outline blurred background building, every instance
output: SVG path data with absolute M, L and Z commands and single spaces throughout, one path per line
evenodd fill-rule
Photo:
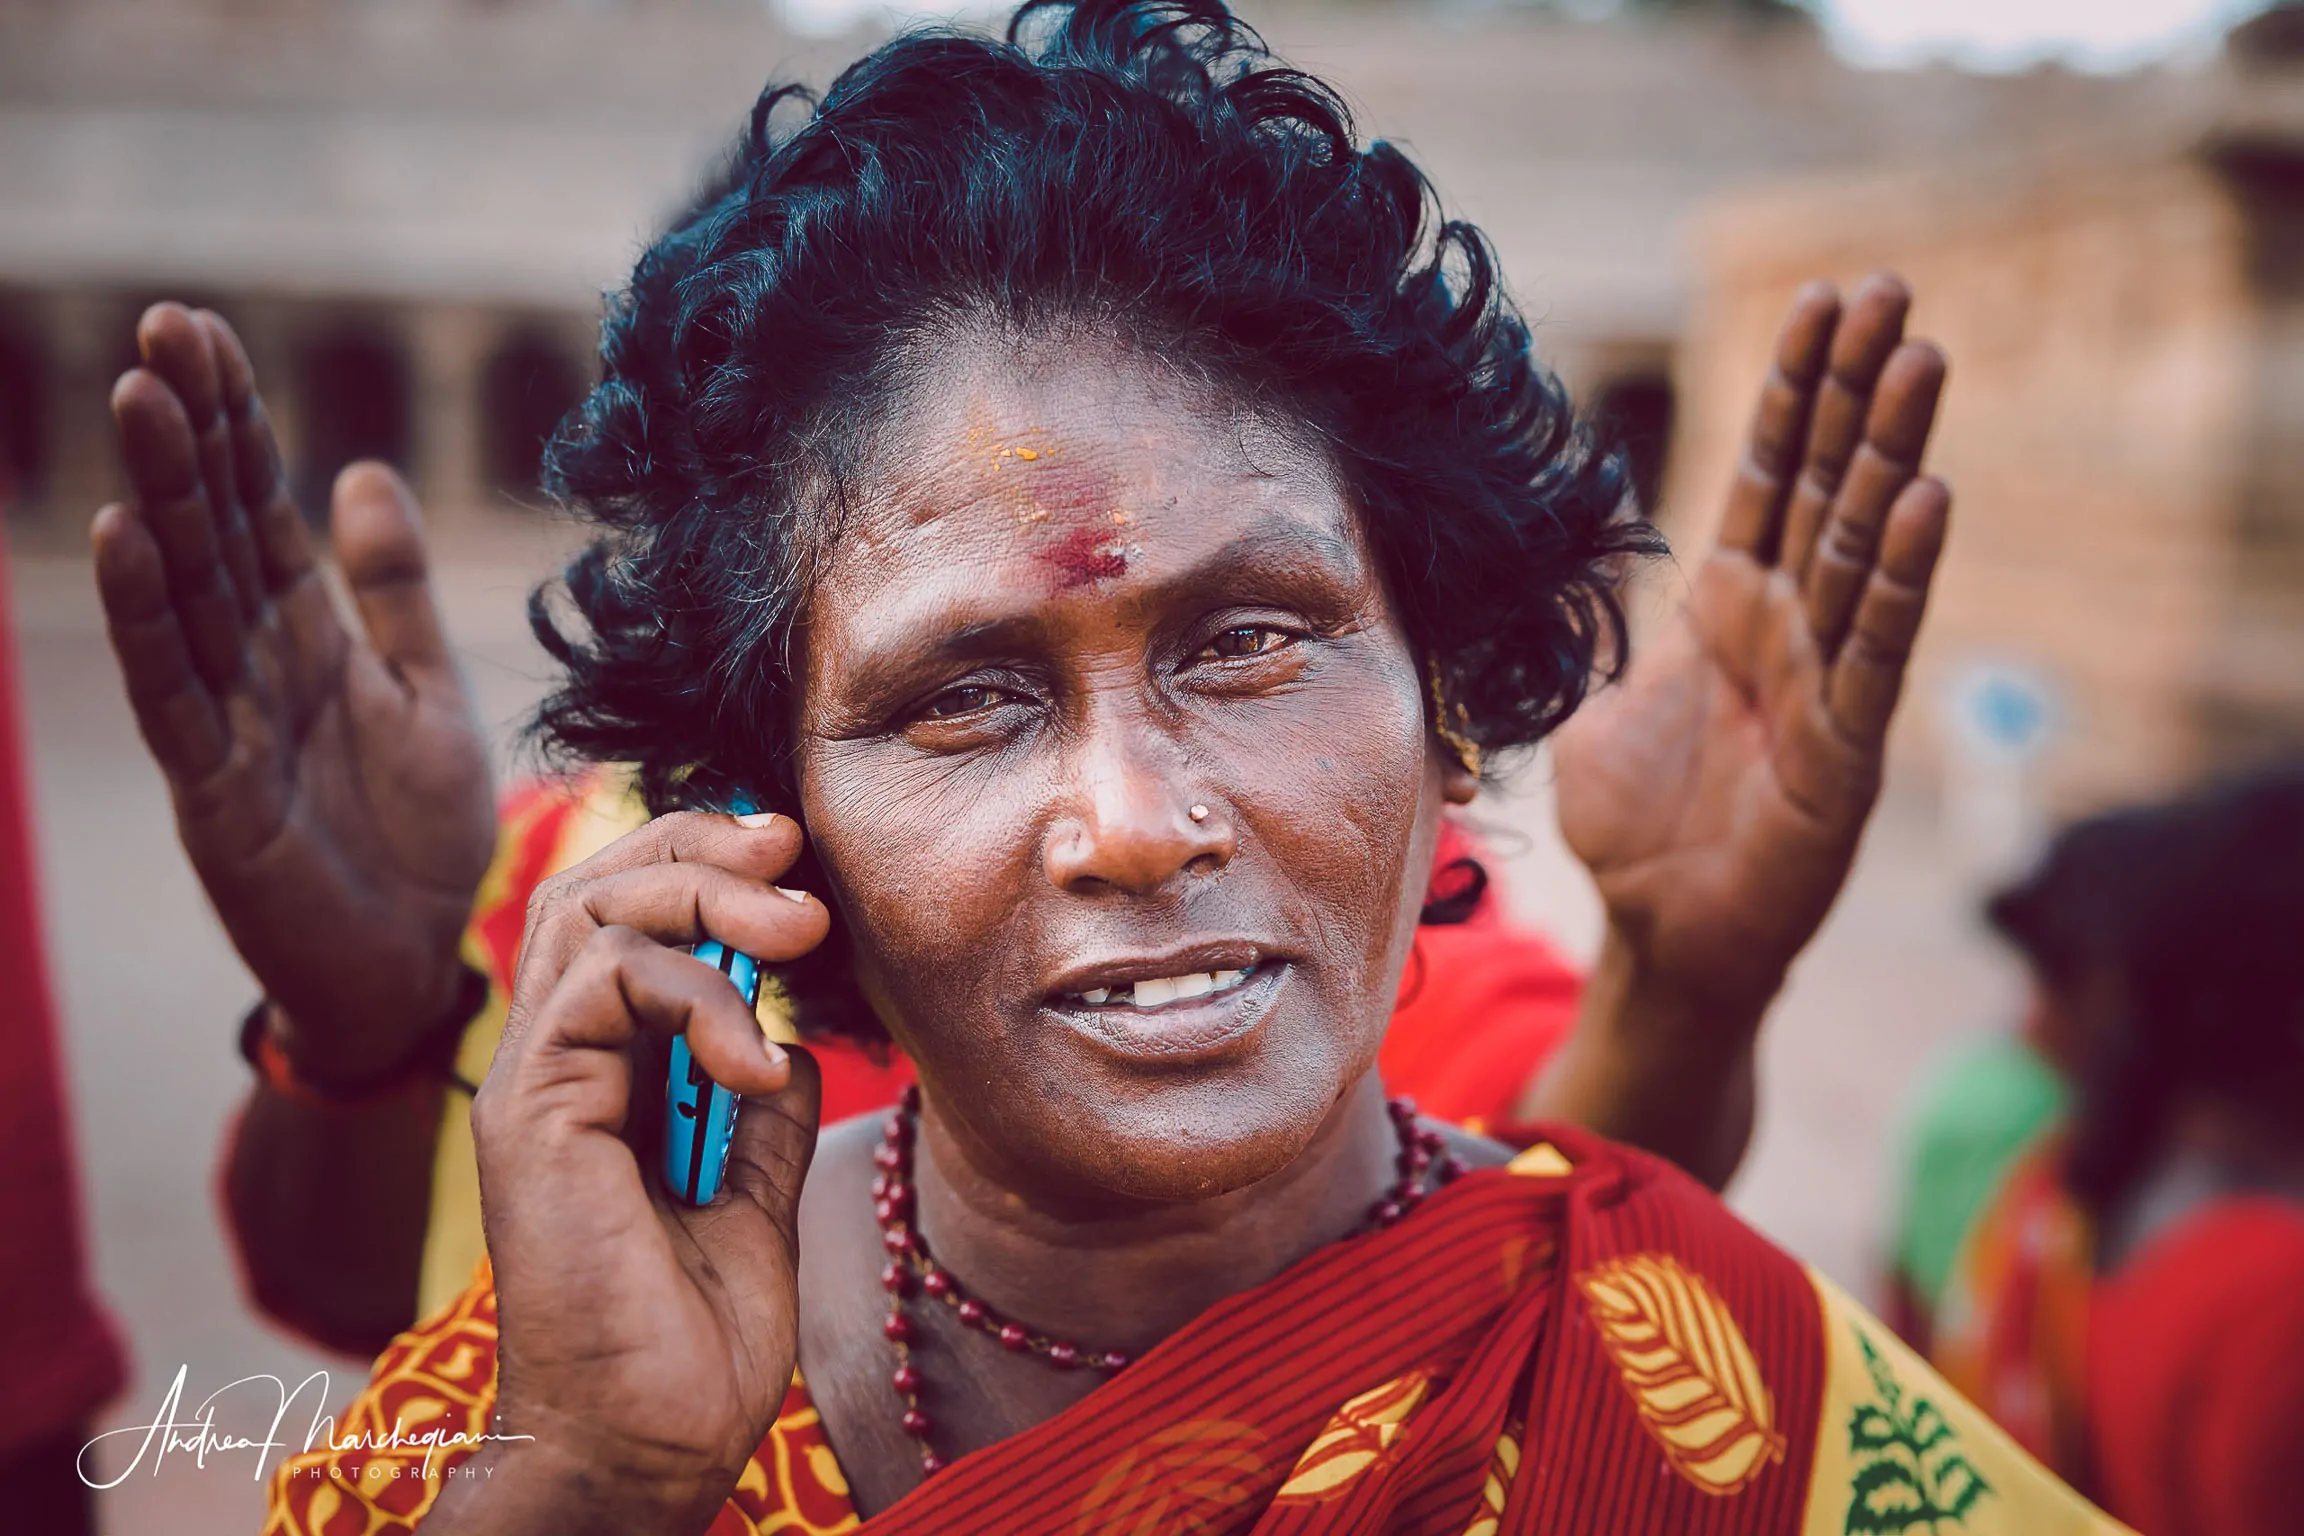
M 2278 12 L 2243 29 L 2225 59 L 2103 78 L 2051 67 L 2003 76 L 1850 67 L 1787 5 L 1651 4 L 1608 22 L 1576 22 L 1551 9 L 1378 4 L 1273 10 L 1258 17 L 1281 50 L 1341 83 L 1371 128 L 1410 144 L 1454 205 L 1490 230 L 1555 367 L 1627 436 L 1666 527 L 1696 537 L 1743 407 L 1739 379 L 1799 277 L 1897 264 L 1920 286 L 1921 320 L 1952 344 L 1958 368 L 1940 459 L 1967 507 L 1921 685 L 1934 689 L 1964 657 L 2003 656 L 2031 668 L 2068 724 L 2043 782 L 2060 808 L 2162 787 L 2304 727 L 2304 512 L 2298 511 L 2304 372 L 2297 339 L 2304 229 L 2292 211 L 2304 126 L 2301 18 Z M 587 379 L 600 296 L 708 166 L 767 77 L 824 81 L 867 35 L 800 38 L 759 4 L 266 0 L 167 3 L 0 3 L 0 490 L 20 545 L 75 537 L 88 510 L 117 487 L 105 443 L 104 388 L 129 355 L 132 315 L 162 293 L 219 307 L 248 337 L 310 507 L 341 463 L 374 454 L 408 468 L 442 530 L 475 534 L 534 505 L 539 444 Z
M 1896 1101 L 1945 1040 L 2012 1013 L 2017 982 L 1971 920 L 1977 878 L 2016 856 L 2050 816 L 2171 787 L 2304 734 L 2304 11 L 2275 9 L 2194 58 L 2106 73 L 1855 67 L 1799 9 L 1771 0 L 1407 0 L 1270 6 L 1244 5 L 1282 53 L 1340 85 L 1368 130 L 1406 143 L 1455 210 L 1489 230 L 1547 357 L 1628 443 L 1653 512 L 1683 551 L 1702 550 L 1777 315 L 1800 279 L 1896 266 L 1920 293 L 1914 325 L 1946 343 L 1954 369 L 1935 461 L 1958 489 L 1957 528 L 1898 743 L 1890 796 L 1844 903 L 1796 977 L 1767 1037 L 1761 1135 L 1736 1202 L 1774 1236 L 1854 1286 L 1867 1280 Z M 144 1422 L 179 1363 L 198 1394 L 251 1372 L 333 1368 L 339 1399 L 357 1374 L 266 1331 L 241 1303 L 204 1179 L 243 1077 L 229 1034 L 250 989 L 173 845 L 167 802 L 120 699 L 82 554 L 89 512 L 118 489 L 105 402 L 142 304 L 165 295 L 215 306 L 242 330 L 312 514 L 338 466 L 374 454 L 409 470 L 431 516 L 452 624 L 490 720 L 508 730 L 544 685 L 520 600 L 573 535 L 535 489 L 540 443 L 589 378 L 601 296 L 701 179 L 770 77 L 824 82 L 874 34 L 791 30 L 752 0 L 0 0 L 0 494 L 12 546 L 46 871 L 100 1272 L 136 1342 L 140 1376 L 114 1422 Z M 1542 777 L 1481 805 L 1519 910 L 1579 948 L 1596 936 L 1593 901 L 1551 834 Z M 115 1529 L 250 1531 L 259 1505 L 244 1462 L 201 1476 L 181 1464 L 108 1494 Z

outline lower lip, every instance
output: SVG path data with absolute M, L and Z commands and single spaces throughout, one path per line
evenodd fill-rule
M 1148 1066 L 1186 1066 L 1218 1057 L 1242 1044 L 1270 1014 L 1292 971 L 1292 963 L 1266 963 L 1257 973 L 1229 990 L 1173 1002 L 1150 1010 L 1129 1005 L 1043 1005 L 1043 1012 L 1111 1053 Z

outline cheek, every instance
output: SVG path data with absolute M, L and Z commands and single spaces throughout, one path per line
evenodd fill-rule
M 892 980 L 932 1001 L 966 992 L 975 971 L 952 964 L 954 954 L 983 953 L 1021 910 L 1019 879 L 1031 870 L 1015 778 L 957 759 L 934 765 L 877 763 L 871 749 L 833 747 L 802 771 L 802 798 L 807 830 L 848 929 L 858 980 L 876 1003 L 909 1001 L 888 991 Z
M 1277 863 L 1308 906 L 1320 913 L 1317 931 L 1339 980 L 1359 993 L 1383 988 L 1402 951 L 1400 910 L 1423 886 L 1413 861 L 1429 857 L 1429 810 L 1436 809 L 1420 694 L 1404 655 L 1373 657 L 1350 684 L 1316 690 L 1273 718 L 1251 720 L 1226 735 L 1225 752 L 1241 769 L 1242 822 L 1260 855 Z

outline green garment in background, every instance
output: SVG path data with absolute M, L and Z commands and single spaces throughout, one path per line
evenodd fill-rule
M 1922 1306 L 1933 1314 L 1967 1230 L 1985 1208 L 2018 1155 L 2063 1115 L 2069 1090 L 2053 1069 L 2017 1035 L 1997 1032 L 1966 1045 L 1932 1078 L 1908 1126 L 1901 1166 L 1902 1189 L 1893 1251 L 1896 1268 Z

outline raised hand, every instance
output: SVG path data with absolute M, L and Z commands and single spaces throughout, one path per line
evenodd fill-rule
M 727 978 L 674 946 L 712 937 L 770 963 L 796 958 L 822 941 L 830 922 L 822 904 L 771 885 L 798 853 L 801 837 L 791 818 L 674 813 L 651 823 L 544 886 L 533 904 L 505 1037 L 472 1112 L 487 1238 L 500 1308 L 497 1434 L 522 1437 L 488 1447 L 485 1478 L 458 1480 L 445 1490 L 427 1529 L 484 1532 L 705 1529 L 773 1420 L 789 1383 L 797 1352 L 797 1207 L 816 1136 L 819 1085 L 812 1060 L 770 1044 Z M 743 1096 L 722 1198 L 700 1210 L 671 1203 L 657 1180 L 663 1086 L 659 1052 L 638 1047 L 680 1032 L 712 1078 Z
M 1587 1016 L 1600 1009 L 1603 1026 L 1580 1034 L 1523 1108 L 1575 1118 L 1672 1156 L 1718 1183 L 1732 1170 L 1750 1130 L 1750 1045 L 1760 1014 L 1839 893 L 1880 786 L 1885 740 L 1947 526 L 1951 496 L 1942 482 L 1919 471 L 1947 368 L 1934 345 L 1903 339 L 1910 294 L 1897 279 L 1875 276 L 1846 305 L 1822 283 L 1801 291 L 1783 328 L 1715 547 L 1698 569 L 1686 606 L 1637 650 L 1621 682 L 1599 692 L 1556 738 L 1559 816 L 1565 839 L 1589 868 L 1604 902 L 1610 932 Z
M 146 311 L 137 331 L 142 364 L 117 382 L 112 404 L 135 504 L 106 506 L 93 523 L 97 578 L 113 642 L 142 733 L 168 780 L 182 841 L 233 942 L 288 1021 L 293 1058 L 319 1080 L 350 1081 L 389 1067 L 452 1007 L 459 981 L 457 945 L 493 844 L 493 798 L 483 739 L 435 612 L 415 505 L 403 482 L 380 464 L 353 465 L 338 479 L 332 504 L 336 551 L 359 618 L 359 632 L 347 630 L 322 579 L 239 341 L 217 316 L 165 303 Z
M 1701 564 L 1685 608 L 1637 653 L 1620 685 L 1600 692 L 1557 738 L 1560 825 L 1598 884 L 1611 921 L 1643 960 L 1692 990 L 1735 1002 L 1767 998 L 1839 892 L 1880 785 L 1885 738 L 1948 523 L 1950 492 L 1919 469 L 1946 372 L 1938 349 L 1902 336 L 1911 296 L 1897 279 L 1871 278 L 1846 307 L 1825 284 L 1799 294 L 1781 335 L 1715 548 Z

